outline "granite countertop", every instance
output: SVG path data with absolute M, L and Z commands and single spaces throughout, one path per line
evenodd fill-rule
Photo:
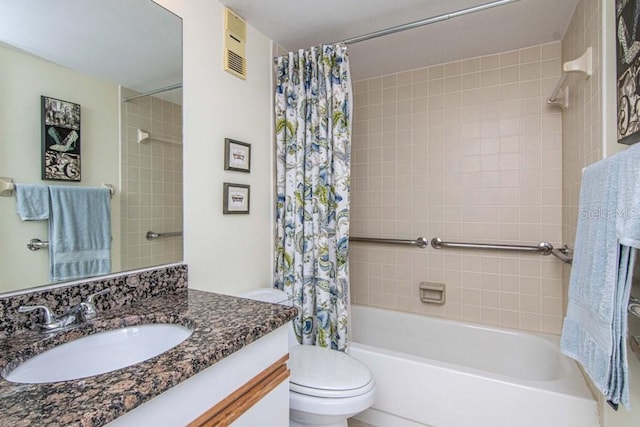
M 32 425 L 63 426 L 100 426 L 109 422 L 194 375 L 281 326 L 296 316 L 295 308 L 200 291 L 183 289 L 170 294 L 145 299 L 126 307 L 102 312 L 93 320 L 73 330 L 46 335 L 31 331 L 0 338 L 0 370 L 10 369 L 30 357 L 59 344 L 100 331 L 148 323 L 176 323 L 193 328 L 193 334 L 178 346 L 158 356 L 127 368 L 83 379 L 47 384 L 22 384 L 12 383 L 0 378 L 0 426 L 28 426 Z

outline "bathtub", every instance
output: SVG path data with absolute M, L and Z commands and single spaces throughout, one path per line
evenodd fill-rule
M 354 305 L 352 309 L 352 338 L 348 353 L 364 363 L 372 370 L 377 386 L 377 398 L 372 408 L 356 416 L 358 420 L 380 427 L 410 427 L 421 426 L 448 427 L 598 427 L 598 419 L 596 403 L 575 363 L 559 352 L 558 337 L 534 334 L 464 323 L 364 306 Z

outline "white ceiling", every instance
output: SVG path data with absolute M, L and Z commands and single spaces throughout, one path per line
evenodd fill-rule
M 521 0 L 513 3 L 426 26 L 356 44 L 349 46 L 351 71 L 354 80 L 489 54 L 555 41 L 563 38 L 578 0 Z M 375 31 L 491 2 L 488 0 L 244 0 L 220 0 L 258 30 L 287 49 L 294 50 L 324 43 L 332 43 Z
M 63 66 L 143 92 L 152 90 L 182 82 L 182 20 L 150 0 L 0 0 L 0 42 L 20 49 Z
M 142 92 L 182 82 L 181 43 L 182 20 L 150 0 L 0 0 L 0 41 L 70 68 L 112 81 Z M 578 0 L 519 0 L 514 3 L 364 42 L 350 45 L 351 73 L 355 80 L 529 46 L 563 39 Z M 378 30 L 490 2 L 483 0 L 220 0 L 264 34 L 289 50 L 338 41 Z

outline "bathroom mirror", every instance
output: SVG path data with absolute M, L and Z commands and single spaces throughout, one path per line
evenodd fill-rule
M 112 243 L 112 273 L 127 270 L 182 261 L 182 115 L 181 111 L 182 53 L 182 19 L 150 0 L 59 0 L 55 2 L 36 0 L 12 0 L 0 3 L 0 176 L 13 178 L 16 183 L 38 183 L 48 185 L 74 185 L 98 187 L 106 183 L 116 188 L 111 201 Z M 27 243 L 33 238 L 48 240 L 46 221 L 20 221 L 16 213 L 16 198 L 0 196 L 0 294 L 48 284 L 48 249 L 28 250 Z M 81 105 L 82 181 L 77 183 L 41 180 L 41 95 Z M 123 102 L 123 99 L 169 87 L 173 89 Z M 150 240 L 145 237 L 149 231 L 162 235 Z M 139 129 L 148 137 L 138 142 Z

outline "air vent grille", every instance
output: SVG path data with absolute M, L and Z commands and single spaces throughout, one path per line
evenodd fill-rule
M 247 67 L 245 53 L 246 31 L 246 22 L 227 8 L 225 11 L 225 26 L 224 55 L 224 70 L 242 79 L 246 79 L 246 75 Z
M 228 51 L 228 65 L 229 69 L 243 76 L 246 76 L 245 63 L 245 58 L 238 55 L 232 51 Z

